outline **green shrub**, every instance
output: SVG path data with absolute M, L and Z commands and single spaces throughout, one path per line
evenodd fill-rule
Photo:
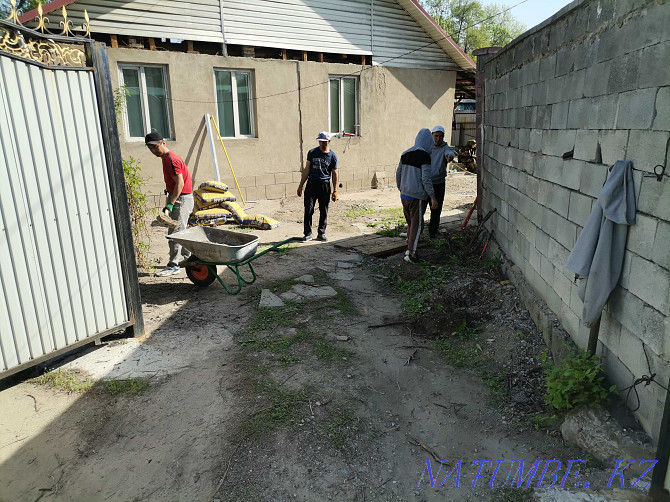
M 143 178 L 139 161 L 131 157 L 122 161 L 128 202 L 129 206 L 131 225 L 133 240 L 138 266 L 143 267 L 147 265 L 147 252 L 150 245 L 146 241 L 148 236 L 145 217 L 149 210 L 146 194 L 142 191 L 145 183 Z
M 615 391 L 615 385 L 607 389 L 603 386 L 604 378 L 601 366 L 597 359 L 581 349 L 577 354 L 568 357 L 557 366 L 547 360 L 545 354 L 544 361 L 546 376 L 547 392 L 545 399 L 548 404 L 559 410 L 571 409 L 581 404 L 588 403 L 599 404 L 607 398 L 609 393 Z

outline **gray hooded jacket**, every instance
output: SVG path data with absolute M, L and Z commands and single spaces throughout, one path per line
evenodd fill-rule
M 415 145 L 411 148 L 402 153 L 396 173 L 396 184 L 402 195 L 410 196 L 416 199 L 424 200 L 430 197 L 434 197 L 434 191 L 431 179 L 431 150 L 434 143 L 430 129 L 421 129 L 417 135 L 415 141 Z

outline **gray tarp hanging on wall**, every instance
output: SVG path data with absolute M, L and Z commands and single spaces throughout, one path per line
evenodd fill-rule
M 611 293 L 619 280 L 623 264 L 628 227 L 635 223 L 636 206 L 631 161 L 617 161 L 610 170 L 608 177 L 592 210 L 591 214 L 566 263 L 566 267 L 581 277 L 578 293 L 584 304 L 584 309 L 582 317 L 584 323 L 588 328 L 597 321 Z

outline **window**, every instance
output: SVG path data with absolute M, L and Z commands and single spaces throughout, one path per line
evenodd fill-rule
M 358 135 L 358 94 L 357 90 L 358 86 L 358 77 L 349 77 L 331 76 L 329 79 L 329 114 L 330 132 L 343 134 Z
M 252 72 L 237 70 L 214 70 L 218 117 L 219 134 L 223 137 L 255 137 L 253 113 Z
M 159 132 L 165 139 L 173 139 L 168 103 L 169 99 L 167 87 L 167 73 L 164 67 L 158 66 L 146 66 L 120 65 L 120 84 L 126 87 L 127 93 L 124 114 L 124 127 L 128 138 L 142 138 L 153 130 Z

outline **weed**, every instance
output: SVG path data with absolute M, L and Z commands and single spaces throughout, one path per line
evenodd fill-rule
M 351 352 L 345 349 L 333 346 L 333 345 L 322 342 L 317 342 L 314 346 L 315 353 L 318 359 L 325 362 L 331 362 L 337 360 L 341 360 L 349 357 L 353 355 Z
M 546 373 L 547 392 L 545 399 L 548 404 L 559 410 L 570 409 L 581 404 L 589 403 L 598 404 L 605 400 L 611 392 L 616 390 L 615 385 L 606 390 L 603 386 L 604 380 L 602 368 L 599 362 L 593 356 L 580 349 L 577 353 L 563 360 L 558 367 L 548 360 L 547 355 L 543 353 L 543 363 Z
M 124 394 L 135 395 L 146 389 L 150 385 L 147 379 L 136 379 L 116 380 L 112 380 L 104 382 L 104 386 L 107 392 L 113 395 Z
M 500 488 L 493 491 L 492 497 L 490 500 L 493 502 L 530 502 L 534 500 L 533 490 L 530 488 L 525 489 L 517 488 Z
M 286 279 L 279 280 L 274 282 L 267 287 L 271 291 L 276 294 L 280 294 L 285 292 L 289 290 L 296 282 L 294 278 L 284 278 Z
M 117 88 L 113 93 L 113 100 L 117 122 L 120 126 L 123 113 L 123 110 L 126 104 L 127 98 L 131 95 L 126 85 L 124 85 Z
M 273 254 L 274 253 L 279 256 L 283 256 L 287 254 L 292 249 L 299 247 L 297 244 L 286 244 L 282 246 L 273 250 Z M 271 247 L 272 244 L 262 243 L 264 244 L 259 244 L 258 248 L 258 252 L 263 251 Z
M 128 202 L 130 213 L 131 227 L 135 252 L 138 266 L 144 267 L 147 263 L 147 255 L 149 244 L 145 239 L 148 239 L 148 235 L 145 217 L 150 211 L 147 201 L 146 195 L 143 191 L 145 184 L 139 162 L 132 157 L 122 160 Z
M 379 212 L 379 209 L 367 208 L 363 206 L 355 206 L 345 212 L 344 216 L 348 218 L 356 218 Z
M 78 373 L 73 371 L 60 369 L 47 372 L 31 380 L 35 383 L 66 392 L 69 394 L 74 393 L 83 393 L 89 391 L 92 387 L 93 383 L 88 377 L 82 376 Z
M 459 326 L 456 331 L 452 332 L 452 336 L 462 339 L 471 339 L 474 335 L 478 334 L 480 330 L 476 328 L 471 328 L 467 326 L 467 322 L 466 318 L 463 318 Z
M 463 368 L 475 366 L 477 363 L 477 357 L 479 353 L 475 347 L 468 346 L 464 347 L 459 347 L 452 343 L 447 339 L 443 337 L 436 341 L 436 345 L 438 349 L 448 362 L 453 366 L 459 368 Z
M 389 274 L 389 282 L 393 290 L 400 292 L 404 298 L 404 307 L 405 313 L 412 317 L 420 315 L 430 310 L 430 296 L 431 292 L 442 287 L 451 274 L 447 267 L 422 267 L 420 275 L 418 280 L 406 280 L 400 277 L 398 273 L 394 271 Z
M 358 308 L 345 291 L 340 288 L 335 288 L 337 292 L 336 301 L 336 307 L 341 313 L 343 315 L 347 317 L 352 317 L 360 315 Z
M 558 421 L 558 416 L 555 414 L 549 416 L 542 414 L 537 414 L 532 417 L 532 423 L 533 427 L 537 430 L 544 429 L 550 429 L 555 427 Z
M 477 374 L 485 383 L 489 389 L 491 394 L 491 399 L 494 403 L 501 404 L 507 403 L 508 399 L 508 393 L 507 389 L 508 379 L 508 372 L 504 370 L 502 371 L 492 371 L 488 369 L 480 369 Z
M 274 331 L 280 327 L 290 327 L 293 323 L 293 319 L 298 309 L 293 305 L 286 305 L 283 307 L 259 307 L 253 315 L 250 323 L 249 332 L 253 333 L 257 333 L 265 331 Z
M 249 433 L 257 437 L 282 427 L 296 422 L 299 417 L 301 409 L 307 405 L 307 398 L 304 390 L 284 390 L 275 384 L 267 381 L 255 381 L 253 386 L 255 392 L 267 400 L 268 405 L 260 411 L 255 414 L 246 422 L 245 427 Z
M 349 437 L 349 434 L 356 419 L 354 414 L 349 408 L 337 408 L 329 418 L 327 428 L 328 440 L 336 447 L 341 448 L 345 446 Z

